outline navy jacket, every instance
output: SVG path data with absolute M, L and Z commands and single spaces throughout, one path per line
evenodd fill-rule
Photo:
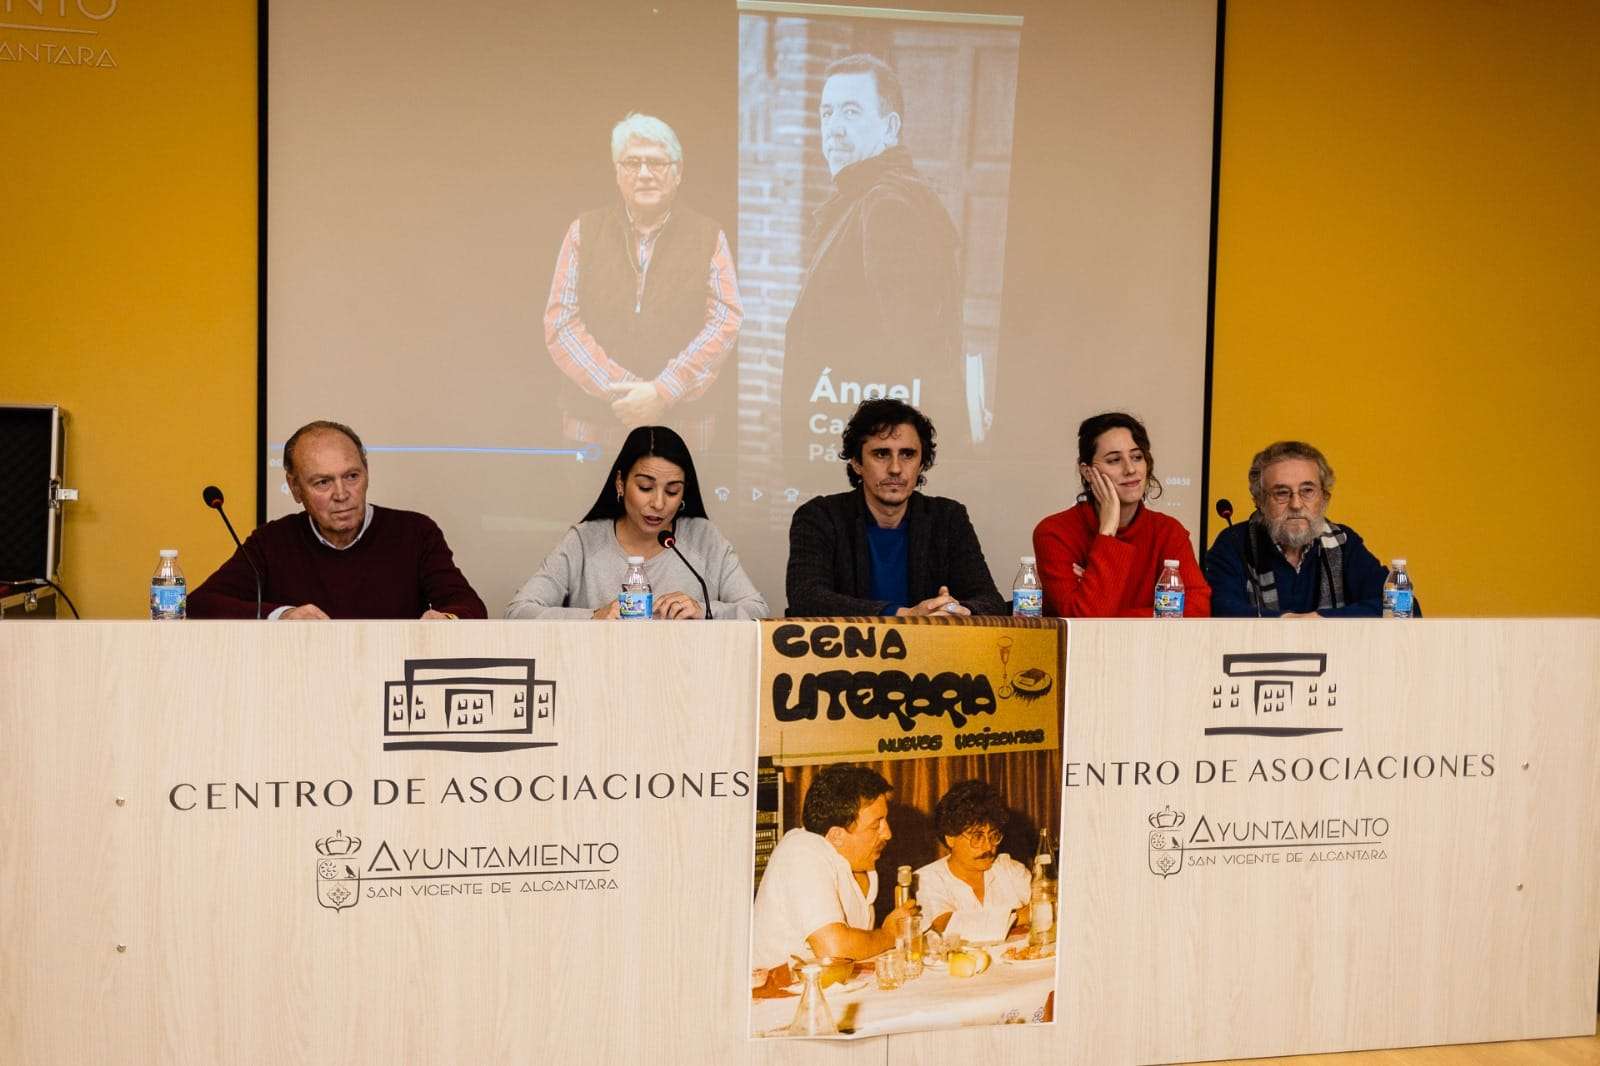
M 1270 558 L 1280 607 L 1277 611 L 1258 610 L 1249 582 L 1247 561 L 1249 523 L 1243 521 L 1222 531 L 1206 554 L 1203 568 L 1212 592 L 1212 617 L 1276 617 L 1283 613 L 1302 613 L 1317 610 L 1324 554 L 1319 540 L 1306 548 L 1298 573 L 1287 561 L 1280 550 L 1260 536 L 1253 547 L 1258 561 Z M 1380 617 L 1387 569 L 1365 546 L 1361 537 L 1349 526 L 1341 526 L 1347 537 L 1342 553 L 1344 607 L 1316 611 L 1324 617 Z

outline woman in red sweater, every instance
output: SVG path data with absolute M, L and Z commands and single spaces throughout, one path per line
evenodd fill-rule
M 1190 617 L 1210 617 L 1210 588 L 1197 564 L 1187 530 L 1172 517 L 1151 511 L 1145 504 L 1146 495 L 1160 495 L 1147 431 L 1138 419 L 1117 411 L 1085 419 L 1078 431 L 1078 470 L 1083 486 L 1082 503 L 1043 519 L 1034 530 L 1033 542 L 1044 593 L 1045 614 L 1064 617 L 1153 617 L 1154 586 L 1166 559 L 1177 559 L 1185 590 L 1184 615 Z

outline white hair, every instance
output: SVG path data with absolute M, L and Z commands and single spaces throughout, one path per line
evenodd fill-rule
M 633 139 L 656 143 L 665 149 L 672 162 L 682 163 L 682 149 L 676 134 L 668 124 L 656 117 L 634 112 L 630 112 L 614 126 L 611 135 L 611 152 L 614 163 L 619 162 L 628 142 Z

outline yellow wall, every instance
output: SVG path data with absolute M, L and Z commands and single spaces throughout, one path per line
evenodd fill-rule
M 1600 527 L 1600 501 L 1590 487 L 1600 455 L 1600 118 L 1600 4 L 1534 3 L 1237 0 L 1229 5 L 1226 43 L 1211 475 L 1213 496 L 1229 496 L 1248 513 L 1245 475 L 1252 452 L 1275 438 L 1304 437 L 1324 448 L 1339 477 L 1330 516 L 1353 525 L 1383 558 L 1406 556 L 1430 615 L 1600 614 L 1600 585 L 1575 579 Z
M 1253 450 L 1275 437 L 1303 436 L 1325 447 L 1341 477 L 1331 514 L 1357 527 L 1381 555 L 1408 555 L 1430 614 L 1600 613 L 1600 593 L 1565 576 L 1600 525 L 1600 501 L 1585 487 L 1600 456 L 1600 310 L 1600 75 L 1600 8 L 1583 2 L 1495 4 L 1453 0 L 1325 3 L 1235 0 L 1228 9 L 1212 459 L 1212 491 L 1245 506 L 1244 471 Z M 226 556 L 225 535 L 197 499 L 201 484 L 222 484 L 242 526 L 254 519 L 255 3 L 219 0 L 208 4 L 119 4 L 111 19 L 54 18 L 57 28 L 95 29 L 117 70 L 0 61 L 6 211 L 0 235 L 0 402 L 60 402 L 70 411 L 69 478 L 84 494 L 69 512 L 63 580 L 86 617 L 138 616 L 158 547 L 177 546 L 194 581 Z M 4 31 L 0 41 L 57 44 L 85 36 Z M 1392 393 L 1409 396 L 1407 410 L 1384 412 Z
M 199 499 L 202 485 L 215 481 L 228 493 L 230 514 L 248 530 L 254 518 L 256 175 L 256 4 L 247 0 L 214 0 L 206 4 L 107 2 L 81 5 L 107 19 L 57 14 L 58 5 L 11 4 L 2 22 L 49 26 L 56 32 L 0 31 L 15 60 L 0 48 L 0 173 L 4 191 L 0 232 L 0 403 L 59 403 L 69 412 L 67 482 L 83 494 L 68 510 L 61 581 L 85 617 L 136 617 L 147 611 L 147 582 L 161 547 L 176 547 L 191 583 L 198 582 L 232 551 L 224 530 Z M 108 55 L 116 68 L 46 62 L 48 46 Z

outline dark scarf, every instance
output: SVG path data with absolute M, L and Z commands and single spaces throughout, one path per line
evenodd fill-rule
M 1271 539 L 1263 516 L 1258 511 L 1251 514 L 1248 522 L 1246 564 L 1252 599 L 1262 611 L 1280 611 L 1272 563 L 1279 550 Z M 1317 610 L 1340 608 L 1345 605 L 1342 551 L 1348 536 L 1343 528 L 1323 519 L 1323 526 L 1316 539 L 1321 548 L 1320 583 Z

